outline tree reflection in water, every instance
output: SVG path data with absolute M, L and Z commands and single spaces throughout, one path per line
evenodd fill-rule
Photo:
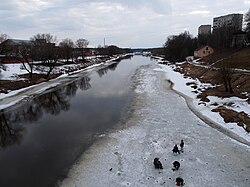
M 109 70 L 114 71 L 115 71 L 115 70 L 120 62 L 124 59 L 130 59 L 134 56 L 130 55 L 123 57 L 124 58 L 120 58 L 114 61 L 116 62 L 108 66 L 97 71 L 97 72 L 99 76 L 100 77 L 101 77 L 106 74 L 107 74 Z
M 107 74 L 109 70 L 110 70 L 114 71 L 118 65 L 119 63 L 120 62 L 115 62 L 117 63 L 114 63 L 107 67 L 101 69 L 97 71 L 97 72 L 99 76 L 100 77 L 101 77 L 106 74 Z
M 76 94 L 78 88 L 84 91 L 91 88 L 90 82 L 90 78 L 87 75 L 71 83 L 56 90 L 39 96 L 35 98 L 28 102 L 21 103 L 19 107 L 12 110 L 11 109 L 0 111 L 0 147 L 5 147 L 20 143 L 22 138 L 25 131 L 25 127 L 21 124 L 27 124 L 31 122 L 38 121 L 42 117 L 44 112 L 49 114 L 56 115 L 60 114 L 61 110 L 66 111 L 70 110 L 70 98 Z
M 9 124 L 9 122 L 6 117 L 4 113 L 2 112 L 0 112 L 0 147 L 2 147 L 3 148 L 13 144 L 19 144 L 21 142 L 22 134 L 21 132 L 25 129 L 24 128 L 19 126 L 20 127 L 11 127 Z

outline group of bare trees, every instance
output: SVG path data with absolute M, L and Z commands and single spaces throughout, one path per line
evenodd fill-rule
M 39 61 L 41 65 L 47 67 L 46 79 L 48 77 L 56 65 L 59 59 L 65 59 L 68 64 L 70 61 L 73 62 L 75 58 L 77 60 L 80 55 L 82 63 L 84 60 L 85 49 L 88 47 L 89 41 L 85 39 L 80 38 L 75 42 L 68 38 L 64 39 L 56 45 L 58 42 L 57 37 L 48 33 L 43 33 L 41 34 L 39 33 L 31 37 L 29 41 L 24 41 L 18 44 L 18 47 L 12 43 L 7 41 L 10 37 L 6 34 L 0 34 L 0 53 L 1 57 L 0 59 L 0 63 L 7 58 L 14 58 L 21 59 L 23 66 L 27 71 L 29 73 L 29 77 L 32 78 L 34 66 L 34 61 Z
M 197 48 L 197 38 L 193 38 L 189 33 L 190 32 L 185 31 L 185 32 L 178 35 L 168 37 L 168 38 L 164 45 L 164 52 L 165 57 L 167 60 L 173 62 L 186 60 L 184 59 L 188 56 L 189 56 L 193 55 L 193 51 Z

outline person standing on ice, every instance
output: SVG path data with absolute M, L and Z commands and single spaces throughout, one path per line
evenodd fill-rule
M 159 158 L 155 157 L 157 158 L 155 158 L 153 163 L 156 169 L 163 169 L 162 164 L 159 160 Z
M 181 140 L 180 147 L 181 149 L 179 150 L 183 153 L 184 152 L 183 147 L 184 149 L 184 142 L 185 141 Z
M 174 150 L 172 150 L 174 155 L 178 154 L 176 153 L 180 154 L 180 152 L 178 148 L 177 144 L 176 144 L 173 149 Z

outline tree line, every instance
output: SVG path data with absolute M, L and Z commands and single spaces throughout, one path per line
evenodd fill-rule
M 87 39 L 81 38 L 74 42 L 72 39 L 68 38 L 63 39 L 58 45 L 56 45 L 58 42 L 57 37 L 48 33 L 39 33 L 31 37 L 29 41 L 21 40 L 17 47 L 12 42 L 7 34 L 0 34 L 0 65 L 3 60 L 13 59 L 17 59 L 21 61 L 25 69 L 29 74 L 30 78 L 32 78 L 34 67 L 34 62 L 40 62 L 40 64 L 48 68 L 45 78 L 48 78 L 53 69 L 58 65 L 61 65 L 61 63 L 86 63 L 85 58 L 86 53 L 90 53 L 92 49 L 88 48 L 89 42 Z M 100 47 L 93 50 L 95 54 L 102 55 L 108 55 L 110 56 L 130 52 L 130 49 L 122 49 L 116 46 L 112 45 L 110 46 Z

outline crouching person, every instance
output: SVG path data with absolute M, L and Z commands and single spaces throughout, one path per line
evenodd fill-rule
M 179 169 L 180 165 L 181 164 L 177 161 L 174 161 L 173 164 L 173 169 L 171 170 L 175 171 Z
M 182 178 L 178 177 L 176 179 L 176 186 L 183 186 L 184 184 L 184 180 Z

